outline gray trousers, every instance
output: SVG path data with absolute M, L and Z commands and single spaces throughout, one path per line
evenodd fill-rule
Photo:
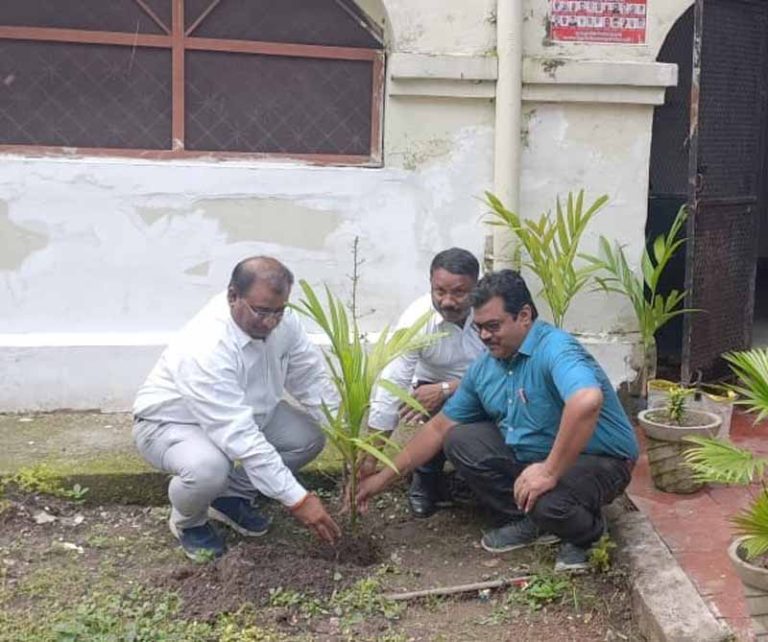
M 241 467 L 237 466 L 214 444 L 199 425 L 165 422 L 161 423 L 135 418 L 133 430 L 134 441 L 142 457 L 154 467 L 173 475 L 169 485 L 168 494 L 172 508 L 171 521 L 178 528 L 189 528 L 207 523 L 207 508 L 217 497 L 230 496 L 254 499 L 258 493 Z M 307 414 L 282 400 L 261 429 L 267 441 L 273 445 L 288 468 L 294 473 L 318 456 L 324 446 L 325 438 L 317 422 Z

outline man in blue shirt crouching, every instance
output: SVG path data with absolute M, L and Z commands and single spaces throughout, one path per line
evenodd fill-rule
M 601 508 L 622 493 L 630 481 L 632 468 L 639 452 L 634 431 L 605 372 L 573 336 L 540 320 L 526 283 L 516 271 L 504 270 L 483 276 L 472 296 L 475 326 L 488 351 L 473 362 L 457 390 L 438 414 L 420 429 L 393 461 L 402 476 L 431 459 L 441 448 L 479 499 L 503 517 L 504 525 L 483 535 L 481 545 L 490 552 L 501 553 L 534 544 L 561 541 L 555 571 L 574 571 L 586 568 L 589 550 L 605 531 Z M 386 468 L 360 481 L 356 500 L 362 511 L 367 509 L 368 501 L 399 477 L 393 470 Z

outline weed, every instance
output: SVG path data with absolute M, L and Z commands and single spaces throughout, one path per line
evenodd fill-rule
M 561 603 L 568 594 L 572 595 L 575 604 L 579 603 L 575 587 L 569 578 L 546 573 L 535 574 L 528 583 L 519 589 L 510 589 L 496 606 L 488 617 L 482 619 L 481 623 L 494 625 L 508 623 L 519 616 L 519 606 L 527 607 L 530 611 L 537 611 L 550 604 Z
M 616 545 L 608 534 L 604 534 L 599 541 L 592 546 L 589 557 L 589 563 L 591 568 L 598 572 L 604 573 L 610 570 L 612 563 L 612 552 Z
M 525 603 L 533 610 L 538 610 L 548 604 L 559 601 L 571 590 L 572 584 L 569 578 L 544 574 L 534 576 L 530 582 L 521 590 Z
M 206 564 L 212 562 L 216 559 L 216 554 L 214 550 L 210 549 L 199 549 L 194 553 L 194 557 L 193 562 L 199 564 Z
M 365 616 L 380 615 L 389 620 L 397 619 L 401 614 L 404 607 L 399 603 L 385 599 L 381 593 L 381 581 L 375 577 L 369 577 L 358 581 L 350 588 L 336 594 L 332 597 L 329 604 L 338 615 L 345 616 L 348 620 L 361 619 Z
M 81 503 L 89 491 L 89 488 L 76 484 L 70 489 L 66 489 L 62 484 L 61 478 L 47 464 L 39 464 L 32 467 L 25 467 L 13 474 L 0 479 L 0 491 L 11 485 L 16 486 L 19 490 L 30 493 L 39 493 L 71 500 L 77 503 Z
M 304 597 L 301 593 L 294 591 L 278 587 L 269 589 L 269 599 L 268 604 L 273 607 L 292 607 L 300 604 Z

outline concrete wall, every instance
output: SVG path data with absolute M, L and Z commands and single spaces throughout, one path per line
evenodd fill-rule
M 385 28 L 388 51 L 387 92 L 384 129 L 384 168 L 323 168 L 285 162 L 157 162 L 114 159 L 5 157 L 0 160 L 0 305 L 0 409 L 125 408 L 168 336 L 225 283 L 234 262 L 257 252 L 275 255 L 313 284 L 326 283 L 340 294 L 348 293 L 352 240 L 359 235 L 364 263 L 360 288 L 364 328 L 374 330 L 390 320 L 427 285 L 427 265 L 435 252 L 455 243 L 482 254 L 484 237 L 480 196 L 492 185 L 495 69 L 495 0 L 360 0 L 360 5 Z M 551 206 L 555 195 L 585 186 L 591 196 L 608 192 L 612 204 L 599 217 L 586 244 L 592 246 L 600 233 L 622 240 L 639 257 L 646 213 L 647 177 L 653 107 L 663 100 L 664 87 L 674 82 L 674 69 L 653 62 L 669 27 L 691 2 L 687 0 L 651 0 L 648 46 L 554 45 L 546 39 L 546 0 L 525 1 L 525 37 L 522 213 L 534 215 Z M 591 294 L 577 301 L 566 325 L 582 334 L 617 382 L 632 376 L 633 319 L 623 302 Z

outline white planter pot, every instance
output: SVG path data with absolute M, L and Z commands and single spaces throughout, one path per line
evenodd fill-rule
M 651 408 L 638 413 L 638 421 L 643 429 L 647 438 L 647 450 L 652 480 L 656 488 L 665 492 L 680 494 L 689 494 L 697 491 L 703 487 L 703 483 L 696 481 L 691 470 L 684 461 L 684 454 L 691 447 L 684 439 L 691 436 L 715 437 L 722 422 L 719 416 L 709 412 L 700 410 L 687 410 L 686 415 L 696 417 L 700 425 L 688 427 L 676 426 L 653 420 L 648 416 L 660 410 Z
M 745 538 L 739 538 L 729 546 L 728 555 L 735 570 L 742 582 L 745 596 L 751 618 L 753 629 L 758 638 L 762 640 L 768 637 L 768 569 L 756 566 L 744 560 L 740 548 Z

